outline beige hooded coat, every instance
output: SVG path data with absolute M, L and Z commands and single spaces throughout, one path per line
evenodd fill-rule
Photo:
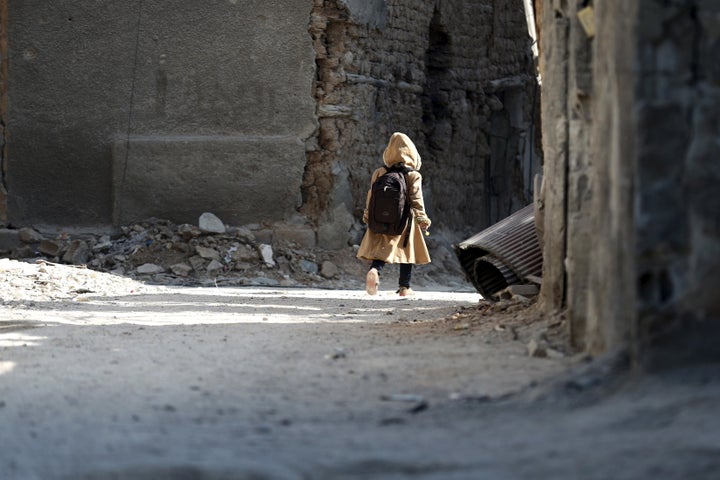
M 422 176 L 418 171 L 421 167 L 421 158 L 414 144 L 407 135 L 395 132 L 391 137 L 383 155 L 384 164 L 387 168 L 400 163 L 415 170 L 407 174 L 412 220 L 411 226 L 412 230 L 407 246 L 402 245 L 405 235 L 395 236 L 374 233 L 367 229 L 357 254 L 358 258 L 369 260 L 381 260 L 387 263 L 400 263 L 423 264 L 430 263 L 430 258 L 421 227 L 429 227 L 431 223 L 425 212 L 422 190 Z M 376 179 L 388 170 L 381 166 L 373 172 L 370 185 L 374 183 Z M 371 190 L 369 190 L 366 199 L 363 222 L 368 224 L 368 209 L 370 200 Z

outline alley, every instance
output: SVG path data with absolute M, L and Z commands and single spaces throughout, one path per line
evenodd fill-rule
M 7 479 L 173 479 L 504 478 L 577 478 L 577 471 L 590 472 L 581 478 L 609 478 L 609 460 L 629 463 L 614 478 L 640 478 L 654 468 L 683 472 L 694 469 L 696 478 L 706 478 L 718 465 L 717 421 L 708 416 L 697 422 L 720 399 L 717 377 L 701 377 L 708 387 L 703 394 L 681 386 L 657 396 L 658 385 L 648 380 L 631 392 L 587 408 L 551 386 L 577 358 L 529 358 L 522 328 L 514 341 L 499 316 L 462 324 L 452 320 L 462 311 L 475 309 L 480 296 L 471 292 L 423 291 L 414 299 L 400 299 L 388 290 L 375 299 L 357 291 L 308 289 L 146 287 L 142 293 L 110 296 L 80 294 L 71 300 L 5 302 L 0 333 L 0 468 Z M 661 431 L 669 434 L 658 441 L 677 444 L 679 463 L 668 461 L 649 439 Z M 600 429 L 592 439 L 581 434 L 588 428 Z M 644 415 L 635 415 L 642 402 Z M 692 400 L 692 412 L 683 408 Z

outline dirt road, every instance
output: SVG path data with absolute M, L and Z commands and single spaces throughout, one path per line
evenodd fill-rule
M 125 282 L 101 295 L 76 288 L 66 295 L 50 295 L 47 301 L 5 289 L 0 332 L 0 479 L 509 479 L 565 478 L 569 479 L 716 478 L 720 463 L 719 416 L 720 374 L 712 367 L 629 380 L 602 372 L 602 364 L 589 364 L 589 371 L 567 377 L 562 372 L 579 361 L 570 357 L 538 358 L 528 357 L 525 345 L 533 327 L 517 322 L 517 315 L 473 316 L 480 297 L 472 292 L 419 291 L 415 299 L 401 299 L 387 291 L 375 299 L 359 291 L 263 288 L 140 288 Z

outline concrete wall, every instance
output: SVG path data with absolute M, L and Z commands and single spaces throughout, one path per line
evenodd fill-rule
M 523 1 L 463 0 L 315 0 L 266 2 L 250 0 L 151 2 L 0 0 L 7 9 L 8 47 L 4 52 L 10 67 L 6 75 L 9 103 L 5 118 L 7 144 L 2 181 L 10 196 L 0 212 L 12 226 L 92 226 L 126 223 L 151 216 L 192 223 L 202 211 L 211 211 L 230 224 L 284 221 L 300 211 L 317 232 L 320 246 L 337 249 L 360 240 L 360 220 L 371 171 L 381 164 L 382 150 L 393 131 L 406 131 L 417 143 L 424 159 L 426 203 L 437 227 L 453 233 L 459 239 L 499 220 L 532 201 L 532 178 L 542 165 L 535 133 L 539 99 Z
M 315 105 L 311 92 L 315 58 L 307 31 L 310 2 L 277 2 L 227 0 L 158 2 L 119 2 L 107 0 L 73 0 L 47 1 L 22 0 L 6 2 L 9 43 L 7 134 L 5 184 L 10 194 L 7 209 L 10 224 L 95 225 L 130 222 L 153 214 L 177 221 L 196 221 L 201 211 L 212 210 L 227 222 L 237 224 L 285 217 L 299 206 L 306 139 L 316 130 Z
M 621 349 L 631 351 L 637 363 L 651 367 L 718 358 L 717 340 L 720 333 L 720 311 L 713 285 L 720 285 L 720 231 L 718 227 L 720 164 L 720 135 L 717 128 L 720 109 L 720 84 L 715 51 L 720 44 L 720 6 L 710 1 L 661 2 L 649 0 L 627 3 L 594 1 L 596 35 L 590 40 L 576 19 L 583 2 L 546 1 L 543 7 L 543 120 L 546 161 L 545 218 L 545 267 L 542 297 L 548 312 L 568 311 L 571 335 L 577 346 L 596 353 Z

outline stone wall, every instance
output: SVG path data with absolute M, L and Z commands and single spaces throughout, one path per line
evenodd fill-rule
M 382 150 L 393 131 L 406 132 L 417 144 L 422 157 L 426 205 L 437 226 L 462 235 L 477 231 L 532 201 L 532 175 L 540 170 L 541 158 L 533 147 L 533 112 L 537 92 L 523 2 L 462 1 L 414 2 L 405 0 L 362 2 L 316 0 L 310 28 L 317 54 L 318 75 L 315 90 L 320 125 L 317 145 L 309 150 L 303 189 L 303 212 L 318 219 L 320 244 L 343 245 L 360 237 L 360 220 L 371 171 L 382 164 Z
M 361 216 L 371 171 L 381 164 L 382 150 L 393 131 L 404 131 L 416 141 L 424 161 L 426 203 L 436 226 L 458 239 L 498 221 L 532 201 L 532 176 L 540 170 L 542 159 L 534 137 L 539 99 L 523 1 L 471 0 L 315 0 L 272 2 L 228 0 L 174 2 L 172 9 L 159 2 L 122 2 L 79 0 L 52 2 L 2 0 L 10 47 L 2 51 L 11 68 L 5 72 L 10 102 L 4 116 L 9 134 L 1 178 L 9 193 L 3 226 L 101 226 L 125 224 L 153 216 L 180 222 L 195 222 L 200 212 L 211 211 L 230 224 L 291 221 L 304 222 L 317 231 L 318 244 L 331 249 L 359 242 Z
M 720 83 L 715 52 L 720 43 L 720 6 L 710 1 L 664 2 L 649 0 L 628 3 L 594 1 L 594 37 L 589 38 L 577 19 L 578 12 L 587 2 L 544 2 L 542 49 L 544 143 L 546 156 L 544 208 L 545 212 L 545 266 L 542 298 L 548 312 L 568 311 L 571 335 L 577 347 L 596 353 L 629 349 L 637 363 L 652 367 L 700 359 L 718 358 L 717 339 L 720 332 L 720 308 L 712 286 L 720 284 L 720 230 L 718 223 L 720 164 L 720 140 L 717 129 L 720 106 Z

